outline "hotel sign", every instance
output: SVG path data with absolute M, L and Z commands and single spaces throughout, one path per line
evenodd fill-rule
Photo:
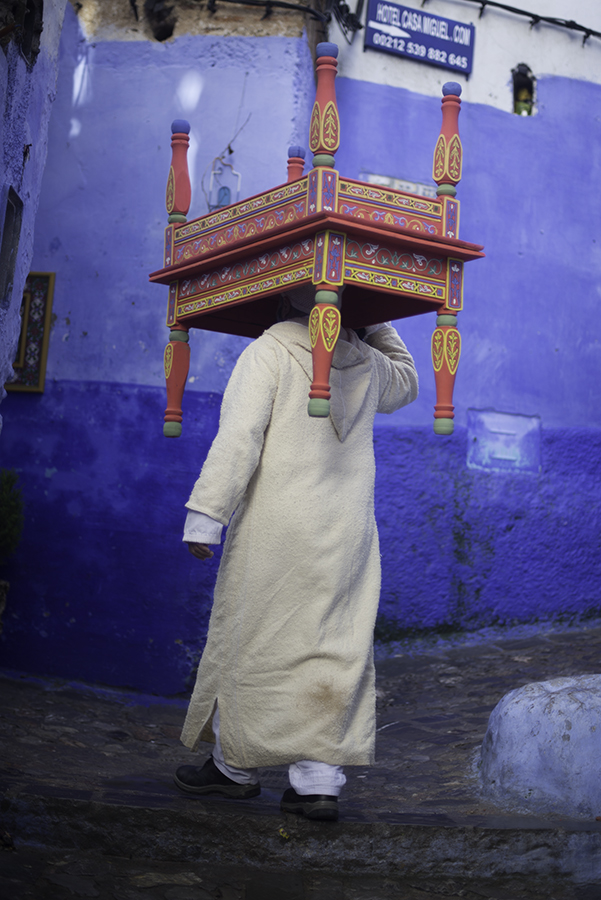
M 475 29 L 473 25 L 459 22 L 381 0 L 369 0 L 364 47 L 408 58 L 466 74 L 472 71 Z

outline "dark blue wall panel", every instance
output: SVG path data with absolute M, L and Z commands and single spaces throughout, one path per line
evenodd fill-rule
M 185 503 L 217 428 L 220 395 L 192 393 L 185 399 L 188 439 L 170 440 L 162 437 L 163 392 L 156 388 L 101 383 L 51 382 L 42 396 L 11 394 L 3 405 L 4 417 L 0 465 L 18 469 L 26 505 L 26 523 L 21 547 L 2 574 L 11 584 L 0 642 L 2 666 L 138 688 L 167 694 L 184 690 L 206 629 L 218 556 L 204 565 L 193 559 L 181 542 Z
M 601 429 L 543 430 L 540 474 L 484 471 L 467 468 L 467 431 L 461 428 L 449 439 L 438 437 L 425 429 L 378 429 L 376 436 L 377 470 L 376 514 L 379 526 L 383 564 L 382 614 L 406 629 L 476 627 L 601 613 Z
M 11 394 L 6 402 L 0 465 L 18 469 L 26 502 L 26 525 L 21 548 L 2 574 L 12 583 L 0 642 L 1 666 L 170 694 L 188 690 L 206 630 L 220 551 L 210 563 L 194 561 L 181 542 L 185 503 L 218 425 L 220 395 L 189 392 L 185 398 L 184 436 L 176 441 L 162 438 L 163 391 L 155 388 L 101 383 L 51 382 L 43 396 Z M 381 612 L 391 624 L 407 630 L 448 627 L 464 628 L 601 612 L 601 555 L 601 429 L 542 431 L 541 473 L 483 471 L 467 468 L 467 431 L 461 428 L 450 439 L 437 437 L 427 428 L 376 428 L 375 442 L 377 463 L 376 509 L 381 538 L 383 577 Z

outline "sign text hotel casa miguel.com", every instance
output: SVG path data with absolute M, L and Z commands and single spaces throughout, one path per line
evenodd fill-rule
M 412 59 L 467 74 L 472 70 L 475 30 L 474 26 L 380 0 L 369 0 L 364 47 Z

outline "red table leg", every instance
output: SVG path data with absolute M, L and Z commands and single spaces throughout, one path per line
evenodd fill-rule
M 165 349 L 164 360 L 167 394 L 167 406 L 163 428 L 163 432 L 166 437 L 180 437 L 182 429 L 182 400 L 189 369 L 190 353 L 188 342 L 189 338 L 187 330 L 182 326 L 174 325 L 170 333 L 170 340 Z
M 332 360 L 341 325 L 341 316 L 337 305 L 339 296 L 335 290 L 317 290 L 315 304 L 310 314 L 309 329 L 313 363 L 313 381 L 309 395 L 308 414 L 312 417 L 328 417 L 330 410 L 330 391 L 329 378 Z
M 461 339 L 454 314 L 442 314 L 437 317 L 437 326 L 432 337 L 432 358 L 434 368 L 437 400 L 434 415 L 434 430 L 437 435 L 449 435 L 453 433 L 454 406 L 452 401 L 455 378 L 460 356 L 461 346 Z

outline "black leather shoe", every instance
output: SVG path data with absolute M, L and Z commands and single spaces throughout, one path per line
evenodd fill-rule
M 336 796 L 326 795 L 300 795 L 292 788 L 288 788 L 283 795 L 280 806 L 282 811 L 303 815 L 307 818 L 313 820 L 338 821 L 338 805 Z
M 228 798 L 241 799 L 246 799 L 257 796 L 262 792 L 259 784 L 240 784 L 225 776 L 216 766 L 211 756 L 201 768 L 187 765 L 177 768 L 174 778 L 175 785 L 185 792 L 202 795 L 211 794 L 219 794 Z

